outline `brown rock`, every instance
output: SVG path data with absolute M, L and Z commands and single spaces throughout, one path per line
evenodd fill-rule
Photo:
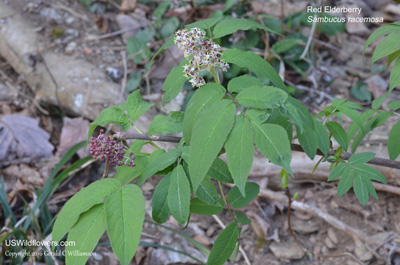
M 304 252 L 302 248 L 301 248 L 294 242 L 289 242 L 279 243 L 272 242 L 269 246 L 269 248 L 273 254 L 277 259 L 292 260 L 296 260 L 300 259 L 304 256 Z
M 329 238 L 328 236 L 326 239 L 325 237 L 324 243 L 325 241 L 325 245 L 326 245 L 328 249 L 334 249 L 335 247 L 335 246 Z
M 316 220 L 311 219 L 307 221 L 303 221 L 299 219 L 293 219 L 291 222 L 291 226 L 293 230 L 301 234 L 307 235 L 318 231 L 320 228 L 319 224 L 315 221 Z
M 373 257 L 372 253 L 369 251 L 361 241 L 357 240 L 354 252 L 357 257 L 362 261 L 368 261 L 372 259 Z
M 333 228 L 328 228 L 328 231 L 327 231 L 329 239 L 335 244 L 338 244 L 338 239 L 335 233 Z

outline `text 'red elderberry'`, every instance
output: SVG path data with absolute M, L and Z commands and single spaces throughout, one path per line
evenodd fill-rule
M 100 159 L 102 163 L 107 160 L 110 166 L 119 166 L 126 165 L 134 167 L 135 163 L 133 161 L 135 158 L 133 153 L 131 151 L 129 157 L 126 157 L 125 154 L 124 145 L 116 142 L 112 136 L 105 137 L 103 133 L 104 131 L 100 129 L 100 135 L 96 138 L 91 136 L 90 143 L 90 155 L 95 159 Z

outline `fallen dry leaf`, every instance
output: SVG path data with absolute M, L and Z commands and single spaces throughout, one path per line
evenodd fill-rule
M 172 68 L 178 65 L 179 65 L 180 61 L 184 58 L 183 53 L 183 52 L 178 49 L 176 45 L 173 46 L 165 50 L 164 56 L 160 64 L 150 73 L 149 78 L 149 79 L 153 80 L 154 79 L 165 80 Z
M 60 137 L 60 144 L 57 149 L 57 155 L 61 156 L 65 154 L 71 147 L 78 143 L 82 141 L 86 141 L 89 127 L 89 121 L 81 117 L 77 118 L 70 118 L 66 117 L 64 120 L 64 125 L 63 125 Z M 80 158 L 85 156 L 84 150 L 82 149 L 77 152 Z
M 32 168 L 25 164 L 20 164 L 22 165 L 12 165 L 6 168 L 3 172 L 7 180 L 7 184 L 10 184 L 8 180 L 11 179 L 17 179 L 23 183 L 27 188 L 32 189 L 40 189 L 44 184 L 44 180 L 40 174 L 36 169 Z M 16 185 L 13 185 L 13 189 L 14 187 Z
M 96 17 L 95 22 L 98 28 L 99 29 L 101 30 L 103 34 L 109 33 L 110 31 L 110 21 L 106 18 L 100 15 L 96 15 Z
M 252 220 L 251 225 L 252 228 L 259 238 L 263 238 L 268 235 L 268 232 L 270 228 L 270 224 L 265 221 L 265 220 L 255 213 L 251 211 L 250 211 L 246 213 L 246 216 Z
M 386 6 L 384 11 L 390 13 L 398 15 L 400 15 L 400 4 L 390 4 Z
M 375 76 L 372 76 L 365 81 L 368 85 L 368 90 L 373 94 L 374 98 L 377 98 L 381 96 L 386 93 L 386 88 L 387 90 L 388 85 L 384 79 L 378 75 L 373 75 Z
M 46 131 L 39 127 L 38 123 L 39 122 L 31 118 L 16 114 L 12 114 L 8 115 L 5 115 L 0 118 L 0 160 L 5 161 L 9 161 L 15 158 L 21 158 L 28 157 L 32 159 L 52 156 L 52 152 L 54 148 L 48 141 L 50 137 Z
M 141 22 L 136 19 L 128 15 L 124 14 L 118 14 L 116 18 L 117 24 L 118 22 L 119 27 L 124 33 L 122 34 L 122 38 L 125 44 L 127 42 L 128 38 L 133 37 L 140 31 L 141 27 Z
M 6 196 L 9 203 L 11 207 L 15 206 L 15 205 L 17 201 L 17 194 L 21 192 L 25 192 L 29 194 L 32 198 L 32 191 L 25 186 L 22 182 L 22 181 L 18 179 L 17 182 L 13 186 L 11 190 L 12 191 L 7 192 Z
M 137 1 L 135 0 L 122 0 L 121 7 L 120 5 L 120 10 L 123 12 L 132 12 L 136 7 L 136 5 Z

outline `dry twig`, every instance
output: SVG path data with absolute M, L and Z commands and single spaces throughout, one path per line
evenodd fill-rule
M 120 140 L 133 139 L 145 140 L 158 141 L 171 142 L 178 143 L 181 139 L 181 137 L 172 136 L 156 135 L 145 135 L 133 133 L 125 133 L 120 132 L 113 136 Z M 382 158 L 376 157 L 366 163 L 385 167 L 400 169 L 400 162 Z M 291 148 L 293 151 L 304 152 L 303 148 L 297 144 L 291 144 Z M 348 160 L 353 154 L 344 151 L 341 155 L 341 159 Z M 332 156 L 335 155 L 336 150 L 328 152 L 328 156 Z M 317 154 L 324 157 L 324 154 L 319 150 L 317 150 Z
M 314 15 L 314 18 L 310 33 L 308 40 L 306 44 L 306 46 L 303 52 L 300 57 L 300 59 L 305 59 L 306 54 L 307 55 L 309 47 L 310 47 L 312 39 L 313 39 L 314 32 L 315 32 L 316 25 L 315 18 L 316 20 L 316 15 Z
M 128 73 L 127 64 L 126 52 L 125 51 L 121 51 L 121 55 L 123 63 L 123 69 L 124 69 L 122 82 L 121 83 L 120 99 L 121 101 L 123 100 L 123 96 L 127 83 L 127 77 Z
M 62 2 L 57 1 L 57 4 L 53 7 L 61 9 L 69 13 L 74 16 L 87 22 L 91 22 L 90 21 L 85 15 L 82 15 L 78 13 L 72 9 L 68 7 L 61 3 Z
M 318 217 L 322 219 L 329 224 L 335 228 L 339 230 L 353 238 L 357 238 L 367 243 L 374 245 L 380 245 L 381 243 L 371 237 L 367 235 L 362 231 L 352 227 L 344 223 L 335 217 L 323 211 L 316 207 L 303 202 L 298 201 L 294 201 L 290 204 L 292 208 L 298 210 L 303 211 Z M 283 193 L 279 192 L 275 192 L 270 190 L 262 189 L 259 194 L 260 196 L 286 204 L 288 203 L 288 199 Z

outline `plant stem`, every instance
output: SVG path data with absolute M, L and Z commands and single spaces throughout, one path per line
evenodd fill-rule
M 238 223 L 236 218 L 231 209 L 230 208 L 230 207 L 226 199 L 223 191 L 222 186 L 220 181 L 218 181 L 219 188 L 224 202 L 230 214 L 235 221 L 237 225 L 237 223 Z
M 153 142 L 149 139 L 147 138 L 141 140 L 149 140 L 148 143 L 153 146 L 153 147 L 157 149 L 162 149 Z M 142 131 L 141 133 L 141 130 L 134 125 L 133 126 L 140 135 L 144 135 Z
M 105 168 L 103 173 L 102 178 L 106 178 L 108 177 L 109 169 L 109 162 L 108 157 L 105 162 Z
M 292 201 L 289 188 L 287 186 L 285 189 L 288 200 L 288 211 L 287 215 L 288 229 L 292 237 L 298 246 L 303 249 L 304 252 L 311 252 L 306 248 L 304 247 L 302 243 L 298 240 L 293 230 L 292 231 L 291 222 L 291 205 Z
M 156 135 L 143 135 L 132 133 L 118 133 L 113 135 L 117 140 L 130 139 L 139 139 L 144 140 L 159 141 L 179 143 L 181 137 L 172 136 Z M 400 169 L 400 161 L 395 161 L 382 158 L 376 157 L 366 163 L 381 166 L 391 168 Z M 297 144 L 291 144 L 291 150 L 293 151 L 304 152 L 303 148 Z M 344 160 L 347 160 L 354 154 L 346 152 L 343 152 L 340 158 Z M 328 152 L 328 156 L 335 155 L 336 150 Z M 318 148 L 316 155 L 325 156 Z
M 219 84 L 220 84 L 220 82 L 214 68 L 212 67 L 210 71 L 212 74 L 216 83 Z

